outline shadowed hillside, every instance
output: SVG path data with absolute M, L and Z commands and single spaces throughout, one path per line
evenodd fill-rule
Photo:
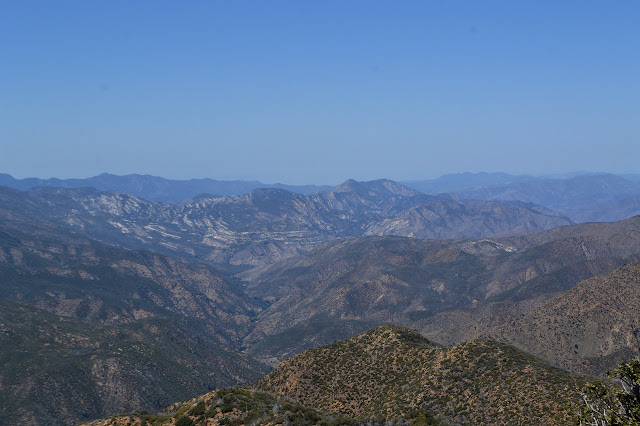
M 257 308 L 242 296 L 239 287 L 205 264 L 196 265 L 152 253 L 123 250 L 88 241 L 75 241 L 73 236 L 43 237 L 9 231 L 0 233 L 0 384 L 0 424 L 75 424 L 79 421 L 136 409 L 157 410 L 175 401 L 216 388 L 249 382 L 256 379 L 267 370 L 265 366 L 230 350 L 238 343 Z
M 42 310 L 0 299 L 0 385 L 0 424 L 57 425 L 68 425 L 121 412 L 144 409 L 157 410 L 173 402 L 213 389 L 256 380 L 267 370 L 258 363 L 228 350 L 206 332 L 206 325 L 200 321 L 169 314 L 155 316 L 123 324 L 104 325 L 56 315 Z
M 258 308 L 244 298 L 238 285 L 205 264 L 197 264 L 148 252 L 124 250 L 105 246 L 96 242 L 86 241 L 82 244 L 71 243 L 59 238 L 44 238 L 14 231 L 0 232 L 0 274 L 3 284 L 0 290 L 0 297 L 35 306 L 60 315 L 107 324 L 128 322 L 168 312 L 205 320 L 216 325 L 215 338 L 228 345 L 239 340 L 237 329 L 247 324 Z

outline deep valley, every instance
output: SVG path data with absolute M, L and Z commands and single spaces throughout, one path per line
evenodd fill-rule
M 390 180 L 351 182 L 306 195 L 277 188 L 257 188 L 243 195 L 196 196 L 179 203 L 152 201 L 125 193 L 87 188 L 38 187 L 24 191 L 0 187 L 0 348 L 1 424 L 74 424 L 126 412 L 137 414 L 105 420 L 106 424 L 157 422 L 253 421 L 318 423 L 399 422 L 528 424 L 535 419 L 564 425 L 581 410 L 580 392 L 587 382 L 602 380 L 605 373 L 637 351 L 635 312 L 640 278 L 640 215 L 613 222 L 578 223 L 541 205 L 521 201 L 471 200 L 448 194 L 428 195 Z

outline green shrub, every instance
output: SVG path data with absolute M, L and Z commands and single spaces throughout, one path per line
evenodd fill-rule
M 192 420 L 188 417 L 186 416 L 182 416 L 176 419 L 176 421 L 175 426 L 191 426 L 194 424 Z
M 199 416 L 205 413 L 205 405 L 204 401 L 201 401 L 193 407 L 188 413 L 191 416 Z

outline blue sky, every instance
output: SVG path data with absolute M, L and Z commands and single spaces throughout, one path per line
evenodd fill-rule
M 258 179 L 265 182 L 306 183 L 336 183 L 349 178 L 364 180 L 386 177 L 399 180 L 430 178 L 456 171 L 495 171 L 542 174 L 580 170 L 639 173 L 640 142 L 640 2 L 636 1 L 256 1 L 54 1 L 4 0 L 0 2 L 0 171 L 19 177 L 86 177 L 102 173 L 145 173 L 172 178 Z

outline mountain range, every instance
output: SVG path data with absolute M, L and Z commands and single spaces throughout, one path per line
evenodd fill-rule
M 539 405 L 526 402 L 519 389 L 540 382 L 568 405 L 584 380 L 573 374 L 556 372 L 544 362 L 580 374 L 600 375 L 632 354 L 635 347 L 635 288 L 640 280 L 640 215 L 615 222 L 575 223 L 547 207 L 519 200 L 467 199 L 451 194 L 430 195 L 392 181 L 348 182 L 310 195 L 274 188 L 258 188 L 244 194 L 221 196 L 197 195 L 180 202 L 151 201 L 128 193 L 87 188 L 36 187 L 24 191 L 0 186 L 0 424 L 72 424 L 121 412 L 168 409 L 156 415 L 145 414 L 145 422 L 240 422 L 257 420 L 382 424 L 386 422 L 523 423 L 539 415 Z M 562 177 L 564 195 L 581 182 L 588 187 L 611 177 L 593 176 Z M 417 378 L 430 389 L 411 387 L 418 382 L 387 383 L 380 378 L 397 375 Z M 518 185 L 531 181 L 505 182 L 506 176 L 483 176 L 485 184 Z M 563 423 L 571 413 L 554 407 L 549 422 Z M 393 323 L 417 330 L 428 342 L 409 330 L 380 325 Z M 509 396 L 502 402 L 491 396 L 492 387 Z M 385 384 L 385 392 L 373 392 L 373 381 Z M 123 424 L 143 414 L 111 419 Z M 604 206 L 618 196 L 604 197 L 600 197 Z M 319 352 L 300 352 L 330 344 Z M 358 369 L 365 365 L 372 367 L 371 375 Z M 220 389 L 253 383 L 249 388 Z M 367 361 L 356 361 L 362 355 L 371 354 Z M 256 384 L 272 368 L 277 370 Z M 544 402 L 549 394 L 536 394 Z M 461 384 L 458 390 L 447 378 Z
M 533 203 L 561 213 L 576 222 L 601 221 L 616 221 L 640 214 L 640 181 L 635 175 L 591 174 L 581 174 L 556 177 L 547 177 L 515 176 L 502 173 L 463 173 L 465 174 L 446 175 L 436 180 L 407 182 L 405 184 L 422 192 L 434 194 L 445 192 L 454 194 L 466 199 L 491 200 L 499 200 L 503 201 L 514 200 Z
M 518 202 L 468 201 L 450 195 L 430 196 L 391 181 L 382 180 L 363 183 L 349 180 L 329 191 L 308 196 L 277 189 L 257 189 L 246 195 L 196 199 L 183 205 L 148 201 L 128 194 L 98 191 L 94 189 L 36 188 L 25 192 L 0 186 L 0 215 L 6 226 L 21 226 L 28 221 L 36 226 L 56 227 L 110 244 L 132 249 L 146 249 L 169 255 L 202 260 L 217 264 L 259 266 L 301 253 L 324 242 L 338 238 L 368 235 L 399 235 L 426 238 L 454 238 L 520 234 L 544 230 L 572 223 L 569 219 L 539 206 Z
M 408 325 L 443 343 L 452 344 L 482 337 L 507 342 L 570 370 L 598 375 L 632 351 L 631 329 L 615 315 L 612 325 L 621 331 L 610 338 L 588 324 L 606 320 L 583 315 L 585 303 L 592 307 L 607 290 L 601 290 L 588 300 L 580 294 L 549 312 L 555 297 L 567 297 L 594 280 L 612 286 L 610 278 L 588 280 L 566 293 L 577 282 L 640 259 L 640 217 L 617 223 L 572 225 L 538 234 L 500 239 L 460 240 L 422 240 L 395 236 L 356 238 L 331 242 L 301 257 L 285 260 L 264 269 L 248 282 L 242 283 L 219 274 L 209 266 L 152 253 L 111 247 L 67 233 L 43 238 L 38 229 L 6 230 L 0 233 L 0 269 L 3 285 L 0 295 L 1 352 L 0 381 L 12 384 L 4 394 L 2 420 L 6 422 L 22 421 L 31 424 L 68 424 L 114 413 L 138 409 L 157 410 L 177 400 L 225 386 L 253 381 L 281 360 L 307 349 L 350 337 L 378 325 L 391 322 Z M 562 340 L 542 328 L 557 319 L 574 327 L 556 327 L 556 332 L 565 333 Z M 638 268 L 624 267 L 622 288 L 640 276 Z M 629 305 L 620 305 L 621 315 L 636 302 L 629 296 Z M 566 337 L 569 329 L 580 350 Z
M 561 213 L 575 222 L 598 221 L 616 221 L 640 214 L 640 178 L 633 174 L 616 174 L 577 172 L 558 175 L 531 176 L 502 173 L 462 173 L 445 175 L 436 179 L 400 182 L 404 185 L 427 194 L 436 195 L 445 193 L 453 194 L 465 199 L 509 201 L 519 201 L 536 204 Z M 103 191 L 113 191 L 128 194 L 151 201 L 178 203 L 188 202 L 192 199 L 222 196 L 243 195 L 260 188 L 272 188 L 308 195 L 331 190 L 330 185 L 302 185 L 266 184 L 256 181 L 226 181 L 210 179 L 173 180 L 155 176 L 134 174 L 121 176 L 105 173 L 97 176 L 83 179 L 44 179 L 34 178 L 16 179 L 7 174 L 0 174 L 0 185 L 22 190 L 27 190 L 38 187 L 79 188 L 91 187 Z
M 16 179 L 7 174 L 0 174 L 0 185 L 22 190 L 26 190 L 38 187 L 83 188 L 91 187 L 99 190 L 126 193 L 152 201 L 171 202 L 179 202 L 200 194 L 214 194 L 219 196 L 244 194 L 259 188 L 276 188 L 304 194 L 313 193 L 331 188 L 328 186 L 272 184 L 266 184 L 256 181 L 247 181 L 237 180 L 227 181 L 207 179 L 173 180 L 155 176 L 135 174 L 121 176 L 104 173 L 97 176 L 83 179 L 59 179 L 55 178 L 45 179 L 34 178 Z

